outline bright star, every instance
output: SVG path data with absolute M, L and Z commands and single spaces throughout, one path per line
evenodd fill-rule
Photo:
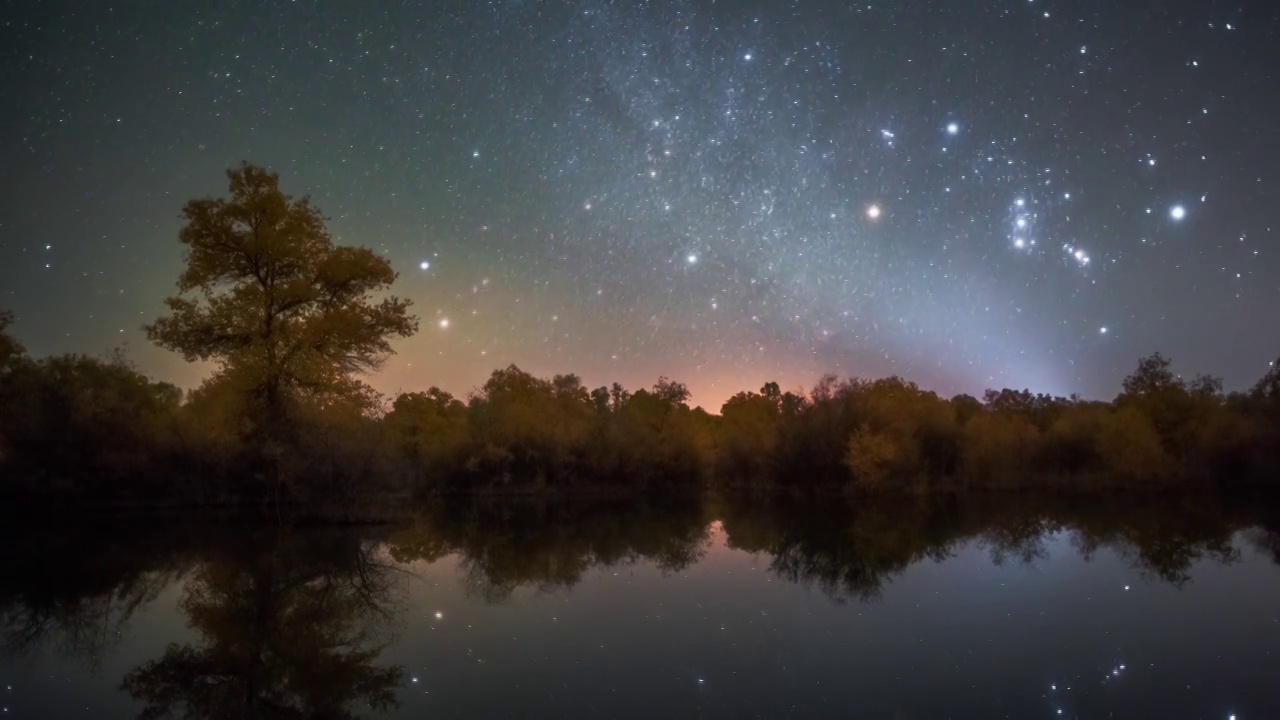
M 430 267 L 430 263 L 427 261 L 422 261 L 419 265 L 420 269 L 424 271 L 428 270 Z
M 1186 209 L 1181 205 L 1176 205 L 1170 209 L 1170 217 L 1175 221 L 1180 221 L 1184 219 L 1186 215 Z
M 868 218 L 872 220 L 876 220 L 880 218 L 882 213 L 881 208 L 877 205 L 873 204 L 867 208 L 866 214 Z
M 953 123 L 948 124 L 946 129 L 949 134 L 954 135 L 958 134 L 960 128 L 958 124 L 953 122 Z
M 698 261 L 698 256 L 695 254 L 689 254 L 686 258 L 686 262 L 689 264 L 696 264 Z
M 450 326 L 450 321 L 446 318 L 442 318 L 439 322 L 439 327 L 442 329 L 446 329 Z
M 1099 333 L 1104 335 L 1108 333 L 1108 328 L 1104 326 L 1099 329 Z

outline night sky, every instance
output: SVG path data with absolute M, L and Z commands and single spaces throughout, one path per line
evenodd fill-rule
M 32 353 L 127 351 L 142 370 L 190 387 L 210 370 L 149 345 L 140 327 L 158 316 L 182 266 L 179 211 L 188 198 L 226 194 L 225 169 L 245 160 L 279 171 L 285 192 L 313 196 L 338 241 L 383 252 L 400 274 L 395 292 L 412 298 L 423 324 L 371 382 L 385 392 L 437 385 L 461 395 L 510 362 L 539 374 L 578 372 L 588 384 L 650 385 L 661 373 L 682 381 L 713 411 L 731 393 L 774 379 L 792 389 L 826 372 L 862 376 L 902 375 L 947 395 L 1006 386 L 1110 398 L 1140 356 L 1163 350 L 1181 372 L 1221 374 L 1229 389 L 1250 386 L 1280 352 L 1280 4 L 1166 0 L 894 0 L 881 3 L 797 2 L 357 2 L 26 1 L 0 8 L 0 68 L 4 201 L 0 205 L 0 304 L 19 315 L 14 330 Z

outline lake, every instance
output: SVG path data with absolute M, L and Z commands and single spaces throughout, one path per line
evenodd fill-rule
M 284 527 L 148 517 L 7 528 L 0 570 L 0 702 L 6 717 L 429 717 L 751 718 L 800 717 L 916 718 L 1280 718 L 1280 504 L 1220 497 L 1071 499 L 981 495 L 961 498 L 859 501 L 778 497 L 706 497 L 677 500 L 453 500 L 420 510 L 404 523 L 369 527 Z

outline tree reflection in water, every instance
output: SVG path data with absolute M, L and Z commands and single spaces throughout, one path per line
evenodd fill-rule
M 981 494 L 960 497 L 880 499 L 874 503 L 842 498 L 802 499 L 786 496 L 744 496 L 646 500 L 454 500 L 420 511 L 409 522 L 385 528 L 215 529 L 147 523 L 80 526 L 72 537 L 48 531 L 13 532 L 0 543 L 0 639 L 9 658 L 40 648 L 96 662 L 130 632 L 129 619 L 175 583 L 181 583 L 180 607 L 194 638 L 127 672 L 120 687 L 141 704 L 143 717 L 347 717 L 394 707 L 403 672 L 379 660 L 405 610 L 410 564 L 456 556 L 467 595 L 482 602 L 504 603 L 518 587 L 558 591 L 577 585 L 592 569 L 643 563 L 674 573 L 699 562 L 712 545 L 711 524 L 718 520 L 727 547 L 761 555 L 776 578 L 818 588 L 837 602 L 871 600 L 915 562 L 944 560 L 969 543 L 981 545 L 995 564 L 1039 561 L 1046 556 L 1049 537 L 1064 537 L 1086 558 L 1108 549 L 1156 583 L 1187 584 L 1197 562 L 1233 563 L 1240 558 L 1239 539 L 1280 563 L 1280 517 L 1268 503 L 1222 497 L 1070 499 Z
M 1256 503 L 1212 497 L 1130 498 L 1069 498 L 977 493 L 969 496 L 882 499 L 870 504 L 836 500 L 819 505 L 809 501 L 738 499 L 723 503 L 721 511 L 729 546 L 770 556 L 770 567 L 777 575 L 793 582 L 815 585 L 835 600 L 876 598 L 886 582 L 920 560 L 944 561 L 961 544 L 975 540 L 988 550 L 993 563 L 1032 562 L 1047 557 L 1045 542 L 1052 535 L 1064 532 L 1086 560 L 1103 548 L 1112 550 L 1143 575 L 1179 586 L 1189 581 L 1192 566 L 1200 559 L 1229 564 L 1240 558 L 1231 538 L 1240 530 L 1275 520 Z
M 624 565 L 644 560 L 667 572 L 678 571 L 698 561 L 708 545 L 707 521 L 702 502 L 695 498 L 654 502 L 632 499 L 603 501 L 565 500 L 508 501 L 480 500 L 437 505 L 391 535 L 387 543 L 391 556 L 402 562 L 433 561 L 451 553 L 459 555 L 469 596 L 496 603 L 507 599 L 518 586 L 533 586 L 544 590 L 572 587 L 591 567 Z
M 390 634 L 386 632 L 396 571 L 378 558 L 377 546 L 346 533 L 329 533 L 305 538 L 287 532 L 265 542 L 266 550 L 249 543 L 201 563 L 186 583 L 180 607 L 201 638 L 196 644 L 170 645 L 162 657 L 134 669 L 123 679 L 122 688 L 147 704 L 141 717 L 156 718 L 177 714 L 191 718 L 259 717 L 268 718 L 354 718 L 353 705 L 383 710 L 393 705 L 402 670 L 375 663 Z
M 55 532 L 44 526 L 29 528 L 24 532 L 12 525 L 0 540 L 0 647 L 9 658 L 43 648 L 83 660 L 93 667 L 119 644 L 134 613 L 152 602 L 163 589 L 180 578 L 190 561 L 188 547 L 163 528 L 79 523 L 71 534 Z

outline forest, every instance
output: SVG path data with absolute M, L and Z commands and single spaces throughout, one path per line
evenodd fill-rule
M 190 392 L 144 376 L 120 353 L 104 359 L 75 354 L 32 359 L 11 331 L 14 315 L 0 312 L 0 489 L 6 506 L 257 505 L 350 511 L 441 494 L 656 490 L 763 489 L 873 493 L 977 489 L 1070 492 L 1266 487 L 1280 478 L 1280 366 L 1275 365 L 1247 392 L 1224 392 L 1221 380 L 1204 375 L 1186 379 L 1159 352 L 1139 360 L 1113 401 L 1057 397 L 1010 388 L 945 398 L 904 379 L 821 378 L 808 390 L 786 391 L 774 382 L 734 395 L 715 413 L 690 405 L 687 387 L 663 376 L 651 388 L 589 387 L 574 373 L 539 378 L 514 366 L 494 370 L 486 382 L 461 398 L 435 387 L 384 398 L 363 381 L 391 351 L 391 341 L 417 331 L 409 301 L 388 294 L 396 275 L 386 260 L 365 248 L 336 246 L 311 202 L 282 193 L 277 175 L 247 164 L 228 171 L 230 198 L 192 200 L 183 209 L 186 266 L 164 316 L 145 328 L 150 340 L 187 358 L 213 362 L 216 371 Z

